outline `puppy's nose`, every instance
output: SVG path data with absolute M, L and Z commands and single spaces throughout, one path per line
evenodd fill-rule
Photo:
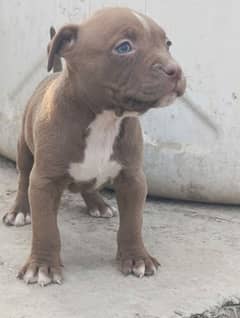
M 170 77 L 177 79 L 177 80 L 181 78 L 182 72 L 182 71 L 179 65 L 175 63 L 171 63 L 164 65 L 160 64 L 156 64 L 154 65 L 154 69 L 157 70 L 162 71 Z
M 181 68 L 175 63 L 170 63 L 172 64 L 167 64 L 164 68 L 163 66 L 163 71 L 168 75 L 172 77 L 175 77 L 180 78 L 181 74 Z

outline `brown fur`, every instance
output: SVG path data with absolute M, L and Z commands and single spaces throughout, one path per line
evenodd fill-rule
M 180 68 L 170 55 L 166 42 L 165 32 L 149 18 L 141 15 L 147 22 L 149 30 L 145 28 L 129 9 L 112 8 L 101 10 L 80 25 L 66 25 L 55 34 L 51 31 L 52 39 L 48 48 L 49 53 L 48 70 L 54 69 L 54 59 L 64 57 L 66 62 L 66 68 L 60 73 L 54 73 L 40 83 L 27 105 L 23 120 L 22 132 L 18 144 L 18 154 L 19 184 L 17 197 L 14 207 L 4 218 L 5 224 L 14 224 L 14 219 L 20 211 L 27 215 L 31 208 L 33 237 L 30 256 L 25 265 L 19 272 L 19 276 L 29 283 L 37 281 L 42 285 L 61 281 L 60 238 L 57 223 L 57 212 L 62 192 L 68 187 L 75 192 L 81 192 L 89 208 L 97 206 L 103 215 L 107 206 L 94 186 L 96 179 L 85 182 L 75 182 L 68 172 L 69 164 L 73 162 L 83 162 L 90 123 L 104 110 L 112 110 L 118 117 L 128 112 L 144 113 L 150 108 L 157 107 L 169 93 L 174 92 L 179 96 L 184 92 L 186 83 Z M 156 259 L 150 256 L 145 247 L 141 236 L 142 222 L 142 213 L 147 192 L 146 182 L 142 168 L 143 164 L 143 141 L 139 118 L 127 117 L 122 120 L 120 131 L 115 141 L 112 158 L 121 164 L 121 171 L 113 181 L 116 193 L 120 216 L 120 225 L 118 233 L 118 256 L 123 274 L 133 273 L 138 276 L 154 274 L 159 263 Z M 119 56 L 113 49 L 121 39 L 129 39 L 133 44 L 136 52 L 127 56 Z M 41 281 L 40 273 L 49 279 Z M 35 278 L 29 279 L 28 274 L 32 272 Z

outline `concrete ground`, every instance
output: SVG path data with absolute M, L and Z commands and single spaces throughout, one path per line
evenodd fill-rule
M 203 313 L 192 317 L 237 317 L 237 305 L 228 316 L 221 315 L 217 306 L 228 300 L 228 304 L 239 304 L 240 294 L 239 284 L 240 280 L 240 207 L 209 205 L 161 200 L 148 200 L 144 214 L 144 234 L 145 242 L 152 254 L 160 259 L 162 265 L 155 277 L 139 279 L 132 277 L 124 277 L 119 271 L 114 258 L 116 251 L 116 234 L 118 223 L 118 217 L 109 220 L 92 218 L 87 215 L 82 201 L 79 196 L 66 193 L 62 200 L 59 219 L 62 241 L 62 256 L 64 263 L 64 284 L 60 286 L 52 285 L 43 289 L 35 285 L 26 285 L 15 278 L 15 274 L 26 258 L 30 248 L 31 226 L 21 228 L 7 227 L 0 223 L 0 318 L 53 318 L 158 318 L 189 317 L 194 314 Z M 16 193 L 17 177 L 14 164 L 0 158 L 0 218 L 12 203 Z M 114 196 L 110 193 L 104 193 L 115 206 Z M 214 314 L 204 311 L 213 310 Z

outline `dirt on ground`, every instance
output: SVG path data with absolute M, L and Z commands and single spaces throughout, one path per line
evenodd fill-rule
M 156 276 L 139 279 L 131 276 L 125 277 L 119 272 L 115 259 L 116 249 L 116 236 L 118 225 L 118 216 L 111 219 L 99 219 L 88 216 L 83 202 L 80 196 L 66 192 L 62 199 L 59 216 L 59 221 L 62 243 L 62 257 L 64 264 L 64 285 L 53 285 L 43 288 L 36 285 L 26 285 L 14 277 L 30 251 L 31 226 L 19 227 L 7 227 L 0 223 L 0 318 L 53 318 L 161 318 L 184 317 L 204 317 L 195 314 L 215 312 L 214 308 L 227 301 L 234 305 L 239 304 L 240 292 L 239 286 L 240 276 L 240 207 L 209 205 L 164 200 L 148 199 L 144 213 L 144 236 L 145 242 L 151 253 L 159 259 L 162 265 Z M 14 164 L 4 159 L 0 159 L 0 218 L 6 212 L 13 202 L 16 193 L 17 175 Z M 104 192 L 104 196 L 116 207 L 116 202 L 113 192 Z M 230 315 L 220 317 L 235 317 Z

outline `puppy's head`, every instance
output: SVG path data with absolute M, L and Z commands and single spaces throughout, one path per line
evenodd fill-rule
M 79 25 L 65 25 L 54 37 L 49 48 L 48 71 L 52 68 L 55 54 L 65 57 L 66 63 L 66 68 L 69 76 L 79 88 L 83 89 L 88 99 L 92 105 L 97 105 L 103 109 L 113 109 L 117 113 L 122 114 L 126 111 L 142 113 L 153 107 L 166 106 L 173 102 L 177 96 L 181 96 L 185 92 L 186 80 L 180 67 L 170 54 L 171 43 L 162 28 L 149 17 L 126 8 L 107 8 L 99 11 L 89 19 Z

